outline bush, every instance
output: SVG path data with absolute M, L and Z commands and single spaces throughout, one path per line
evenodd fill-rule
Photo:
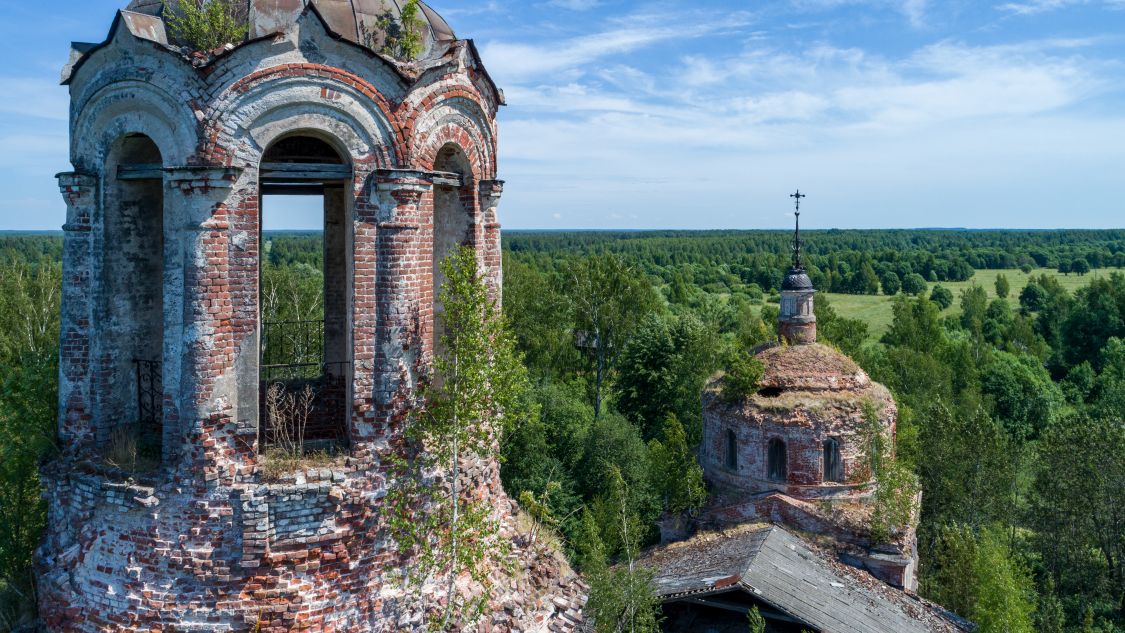
M 1041 310 L 1046 304 L 1049 299 L 1049 296 L 1042 286 L 1033 281 L 1029 281 L 1020 294 L 1019 300 L 1022 308 L 1029 312 L 1036 312 Z
M 948 289 L 939 285 L 935 285 L 932 290 L 930 297 L 930 300 L 938 305 L 943 311 L 953 305 L 954 299 L 952 292 Z
M 927 288 L 927 284 L 924 278 L 919 273 L 912 273 L 904 277 L 902 284 L 902 291 L 911 295 L 919 295 L 925 292 Z
M 887 271 L 881 276 L 880 281 L 884 295 L 891 296 L 898 294 L 902 287 L 901 279 L 894 271 Z
M 970 616 L 979 626 L 979 633 L 1030 633 L 1034 630 L 1035 594 L 1030 574 L 1009 547 L 1003 527 L 983 529 L 977 543 L 977 555 L 974 566 L 975 604 Z
M 919 480 L 916 474 L 903 464 L 897 461 L 893 461 L 888 465 L 881 466 L 876 470 L 877 488 L 871 527 L 871 535 L 874 542 L 878 543 L 887 542 L 896 537 L 900 531 L 911 523 L 917 509 L 916 499 L 920 488 Z
M 248 33 L 248 18 L 233 0 L 181 0 L 178 4 L 177 11 L 167 14 L 166 23 L 173 39 L 198 51 L 212 51 L 220 48 L 229 43 L 241 41 Z
M 997 276 L 995 283 L 995 288 L 997 297 L 1004 299 L 1008 297 L 1010 290 L 1010 283 L 1005 275 L 1001 274 Z
M 382 45 L 379 52 L 394 58 L 409 61 L 414 59 L 423 51 L 423 23 L 418 0 L 407 0 L 403 5 L 398 19 L 388 10 L 377 18 L 376 25 L 382 36 Z M 364 34 L 369 46 L 373 44 L 378 36 L 378 32 Z
M 729 403 L 737 402 L 756 393 L 765 368 L 759 360 L 745 353 L 740 353 L 731 361 L 722 384 L 722 398 Z

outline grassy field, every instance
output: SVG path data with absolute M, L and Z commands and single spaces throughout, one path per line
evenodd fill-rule
M 873 338 L 881 337 L 888 329 L 892 318 L 892 298 L 882 295 L 856 295 L 829 293 L 823 293 L 829 300 L 836 312 L 844 317 L 860 319 L 868 323 L 869 330 Z M 972 279 L 966 282 L 944 282 L 940 284 L 952 291 L 956 302 L 942 314 L 951 315 L 959 312 L 959 302 L 961 291 L 973 284 L 978 284 L 986 290 L 990 299 L 995 297 L 995 280 L 999 274 L 1003 274 L 1008 278 L 1011 288 L 1008 299 L 1014 307 L 1018 307 L 1018 298 L 1030 275 L 1025 274 L 1018 270 L 978 270 Z M 1064 288 L 1072 292 L 1087 285 L 1094 279 L 1121 269 L 1099 269 L 1082 276 L 1074 274 L 1063 275 L 1052 269 L 1038 269 L 1032 271 L 1031 275 L 1038 276 L 1044 274 L 1057 278 Z M 929 284 L 930 289 L 936 284 Z

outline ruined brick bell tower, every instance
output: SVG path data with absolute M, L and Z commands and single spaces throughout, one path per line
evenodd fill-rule
M 421 3 L 422 53 L 406 61 L 387 55 L 385 26 L 398 18 L 401 2 L 385 0 L 241 0 L 249 28 L 244 40 L 211 53 L 194 53 L 169 41 L 162 0 L 135 0 L 114 19 L 107 41 L 74 45 L 63 79 L 71 93 L 71 171 L 58 176 L 68 209 L 65 236 L 59 435 L 61 454 L 42 468 L 51 520 L 38 556 L 41 614 L 48 631 L 400 631 L 421 627 L 420 608 L 434 593 L 406 591 L 398 572 L 410 562 L 389 540 L 383 502 L 389 483 L 388 457 L 401 449 L 418 378 L 426 371 L 441 324 L 437 264 L 458 245 L 471 245 L 494 293 L 499 296 L 501 272 L 495 114 L 504 101 L 470 40 L 458 39 L 443 18 Z M 323 319 L 294 325 L 265 322 L 261 289 L 263 195 L 315 195 L 323 199 Z M 566 564 L 518 532 L 494 462 L 475 467 L 468 489 L 490 498 L 514 548 L 515 569 L 501 569 L 488 607 L 493 630 L 572 630 L 582 599 Z M 330 465 L 266 479 L 262 455 L 272 440 L 265 427 L 268 384 L 316 387 L 307 438 L 339 456 Z M 314 332 L 315 344 L 298 355 L 285 354 L 286 326 Z

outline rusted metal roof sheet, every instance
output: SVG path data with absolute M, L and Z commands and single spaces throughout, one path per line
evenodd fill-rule
M 120 15 L 124 23 L 131 33 L 139 38 L 167 45 L 168 41 L 164 20 L 152 15 L 123 10 Z
M 457 39 L 453 30 L 446 20 L 424 2 L 418 2 L 430 26 L 434 39 L 439 42 L 453 41 Z
M 863 573 L 825 559 L 801 539 L 775 526 L 745 526 L 725 532 L 700 534 L 688 541 L 650 550 L 637 563 L 654 569 L 656 593 L 665 603 L 740 590 L 799 620 L 806 626 L 824 632 L 887 633 L 955 633 L 968 630 L 968 624 L 934 605 L 886 585 Z
M 304 0 L 251 0 L 249 11 L 250 32 L 249 37 L 256 38 L 284 31 L 289 25 L 294 24 L 306 5 Z
M 357 25 L 356 12 L 351 0 L 312 0 L 327 23 L 330 29 L 339 35 L 353 42 L 360 43 Z

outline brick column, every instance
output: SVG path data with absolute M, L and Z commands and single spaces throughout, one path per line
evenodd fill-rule
M 165 357 L 163 376 L 165 393 L 164 454 L 165 465 L 183 482 L 208 487 L 233 484 L 238 478 L 248 476 L 257 448 L 257 309 L 258 203 L 256 174 L 241 174 L 241 170 L 229 168 L 180 167 L 167 170 L 169 216 L 174 225 L 165 229 L 172 249 L 166 250 Z
M 478 257 L 486 283 L 489 287 L 493 300 L 499 304 L 502 300 L 502 257 L 501 226 L 498 220 L 497 210 L 503 190 L 504 180 L 486 180 L 479 183 L 479 207 L 481 212 L 482 234 L 477 248 Z
M 388 442 L 395 433 L 392 428 L 402 423 L 412 401 L 419 374 L 425 363 L 432 308 L 432 227 L 430 223 L 433 185 L 431 174 L 421 171 L 384 169 L 375 171 L 366 193 L 356 204 L 353 340 L 356 371 L 354 388 L 355 403 L 350 434 L 357 446 Z
M 58 174 L 59 187 L 67 205 L 67 220 L 63 227 L 64 235 L 62 294 L 59 371 L 59 440 L 64 453 L 81 454 L 93 449 L 95 438 L 93 425 L 90 354 L 91 350 L 91 326 L 94 291 L 92 278 L 93 262 L 92 218 L 96 215 L 97 195 L 97 177 L 68 171 Z

